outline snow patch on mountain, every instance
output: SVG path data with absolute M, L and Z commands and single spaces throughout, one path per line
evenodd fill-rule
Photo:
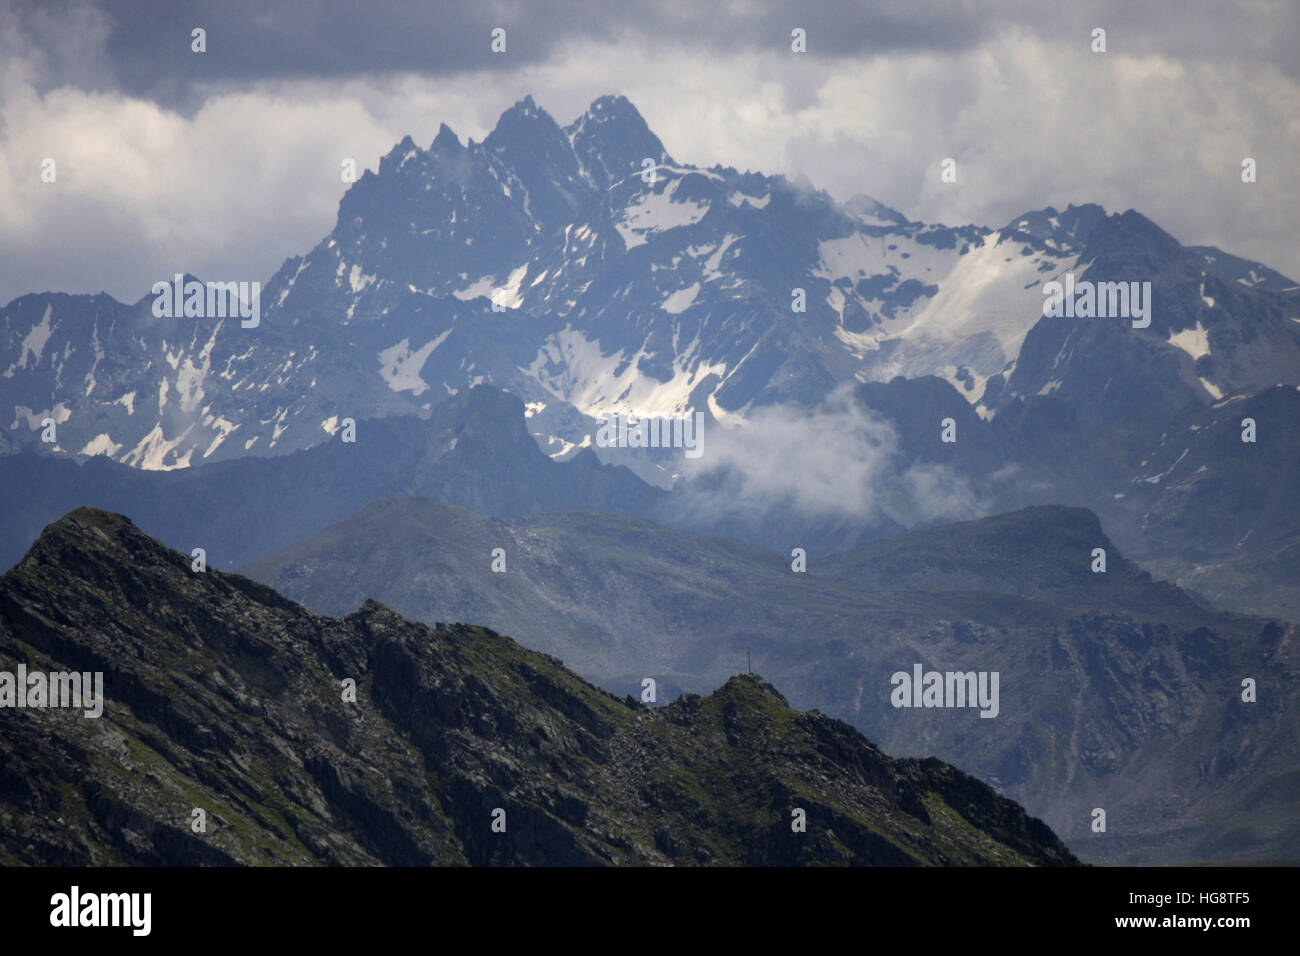
M 193 448 L 187 449 L 183 455 L 176 455 L 175 451 L 189 434 L 194 425 L 189 426 L 175 439 L 167 440 L 160 420 L 149 433 L 122 459 L 123 463 L 147 470 L 172 470 L 189 467 Z
M 507 308 L 517 309 L 524 303 L 519 290 L 528 271 L 528 264 L 526 263 L 512 271 L 504 285 L 494 291 L 490 297 L 495 305 Z
M 389 348 L 379 352 L 380 374 L 391 390 L 396 392 L 411 391 L 417 397 L 430 387 L 419 375 L 430 355 L 452 332 L 450 327 L 415 351 L 411 351 L 409 338 L 405 338 Z
M 845 345 L 852 354 L 859 358 L 863 357 L 869 352 L 879 351 L 882 341 L 889 336 L 882 331 L 851 332 L 841 325 L 834 330 L 835 337 Z M 846 298 L 839 288 L 833 288 L 828 301 L 832 309 L 842 316 Z M 867 381 L 868 377 L 864 371 L 859 379 Z
M 486 298 L 490 296 L 495 288 L 493 275 L 485 275 L 477 279 L 465 288 L 453 291 L 452 295 L 461 300 L 466 301 L 481 297 Z
M 695 300 L 701 288 L 700 283 L 695 283 L 690 286 L 676 291 L 669 295 L 660 306 L 663 311 L 673 314 L 679 314 L 691 306 Z
M 363 274 L 360 265 L 354 265 L 351 268 L 349 275 L 349 283 L 352 293 L 356 294 L 361 292 L 376 280 L 376 275 L 370 274 Z M 342 269 L 342 263 L 340 263 L 340 273 Z
M 704 268 L 706 281 L 711 281 L 722 278 L 721 264 L 724 257 L 732 246 L 740 237 L 728 232 L 720 242 L 716 250 L 705 263 Z
M 941 250 L 934 246 L 920 243 L 909 237 L 898 235 L 870 236 L 860 232 L 845 238 L 820 241 L 818 245 L 820 261 L 812 274 L 833 280 L 847 278 L 853 281 L 891 273 L 906 278 L 916 278 L 928 284 L 937 282 L 951 270 L 958 256 L 956 250 Z
M 938 294 L 922 302 L 906 326 L 891 329 L 892 337 L 902 340 L 887 362 L 872 371 L 877 380 L 887 380 L 897 375 L 912 377 L 933 374 L 949 379 L 973 405 L 983 396 L 983 382 L 1015 362 L 1028 332 L 1042 315 L 1039 282 L 1046 277 L 1043 266 L 1062 272 L 1074 265 L 1074 260 L 1061 264 L 1052 255 L 1013 243 L 999 243 L 1000 233 L 991 233 L 961 256 L 940 283 Z M 967 388 L 962 379 L 978 381 L 978 387 Z
M 199 365 L 195 365 L 191 358 L 186 356 L 183 361 L 173 366 L 177 370 L 176 381 L 176 389 L 180 399 L 180 407 L 182 411 L 188 413 L 198 408 L 204 396 L 203 385 L 210 369 L 212 351 L 224 320 L 218 322 L 211 335 L 199 353 Z
M 1199 321 L 1195 327 L 1170 334 L 1168 342 L 1191 356 L 1194 361 L 1211 353 L 1208 334 Z
M 52 306 L 47 305 L 42 318 L 31 330 L 22 341 L 20 360 L 10 365 L 4 377 L 12 377 L 16 369 L 27 369 L 27 363 L 29 355 L 33 357 L 33 367 L 39 364 L 45 347 L 53 331 L 51 324 Z
M 42 422 L 47 418 L 51 419 L 57 424 L 61 424 L 71 418 L 71 411 L 61 402 L 54 405 L 52 409 L 41 411 L 35 411 L 27 406 L 21 405 L 15 406 L 15 418 L 10 427 L 11 430 L 19 427 L 24 421 L 32 432 L 42 429 Z
M 93 456 L 98 455 L 115 456 L 124 446 L 113 441 L 108 433 L 101 433 L 84 445 L 78 454 Z
M 520 370 L 554 396 L 573 405 L 583 414 L 596 418 L 617 413 L 637 415 L 668 416 L 686 411 L 691 395 L 702 381 L 712 374 L 725 379 L 726 364 L 703 361 L 698 357 L 699 337 L 673 357 L 671 376 L 665 382 L 644 374 L 639 369 L 640 360 L 655 357 L 643 347 L 629 356 L 622 350 L 606 355 L 598 342 L 567 325 L 564 329 L 550 336 L 531 364 Z
M 995 232 L 986 236 L 965 255 L 958 257 L 952 269 L 943 277 L 938 294 L 927 301 L 906 328 L 898 331 L 899 336 L 924 338 L 936 341 L 956 342 L 980 332 L 990 333 L 997 341 L 1007 361 L 1015 359 L 1028 332 L 1043 314 L 1040 281 L 1072 270 L 1077 260 L 1071 259 L 1062 262 L 1047 254 L 1024 255 L 1024 246 L 999 242 L 1000 234 Z M 1055 266 L 1048 275 L 1040 267 L 1046 262 Z
M 621 220 L 614 225 L 629 250 L 637 246 L 646 244 L 649 238 L 676 228 L 693 225 L 701 220 L 710 209 L 710 204 L 689 200 L 677 201 L 673 198 L 680 184 L 679 178 L 667 182 L 662 190 L 643 193 L 627 206 Z
M 201 456 L 206 459 L 218 449 L 228 436 L 240 427 L 239 424 L 229 421 L 222 416 L 207 414 L 203 421 L 204 425 L 218 432 Z

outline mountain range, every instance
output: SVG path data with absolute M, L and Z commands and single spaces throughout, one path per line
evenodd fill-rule
M 615 693 L 636 693 L 648 677 L 666 694 L 709 690 L 750 659 L 801 707 L 814 707 L 852 724 L 891 753 L 937 756 L 988 782 L 1044 819 L 1081 857 L 1099 862 L 1216 861 L 1300 857 L 1295 770 L 1300 732 L 1292 651 L 1296 626 L 1217 611 L 1125 559 L 1089 511 L 1051 506 L 918 531 L 823 559 L 810 559 L 802 574 L 777 555 L 733 541 L 679 532 L 641 519 L 575 512 L 496 520 L 427 499 L 396 498 L 373 503 L 316 536 L 250 565 L 245 572 L 320 613 L 341 614 L 370 597 L 425 623 L 476 620 L 554 656 Z M 1002 700 L 995 720 L 971 711 L 897 709 L 891 701 L 891 676 L 920 664 L 926 671 L 999 673 Z M 1111 829 L 1093 833 L 1091 811 L 1106 809 Z M 1256 703 L 1241 700 L 1245 677 L 1260 688 Z M 1092 570 L 1097 547 L 1106 551 L 1106 572 Z M 504 557 L 504 567 L 492 571 L 494 553 Z
M 1113 215 L 1092 203 L 1027 212 L 999 228 L 916 223 L 868 196 L 841 203 L 801 182 L 725 167 L 700 168 L 673 158 L 626 97 L 604 96 L 565 128 L 527 97 L 505 112 L 484 141 L 464 143 L 444 124 L 426 149 L 407 137 L 344 192 L 334 230 L 304 256 L 290 258 L 264 284 L 257 328 L 230 318 L 156 317 L 149 294 L 131 304 L 100 296 L 31 293 L 0 308 L 0 408 L 12 409 L 0 450 L 110 459 L 148 472 L 297 451 L 339 440 L 349 420 L 426 416 L 447 398 L 484 383 L 521 399 L 530 435 L 557 460 L 589 447 L 602 462 L 626 465 L 651 485 L 695 492 L 672 516 L 768 547 L 837 551 L 915 526 L 1054 502 L 1094 509 L 1133 556 L 1230 607 L 1291 617 L 1298 613 L 1291 571 L 1300 542 L 1294 509 L 1281 516 L 1275 503 L 1297 495 L 1295 394 L 1300 382 L 1300 285 L 1265 266 L 1206 246 L 1183 246 L 1135 210 Z M 789 427 L 849 389 L 856 414 L 826 421 L 831 434 L 808 439 L 833 451 L 845 437 L 870 440 L 882 458 L 864 465 L 862 454 L 813 464 L 833 474 L 868 470 L 891 490 L 878 497 L 849 481 L 808 502 L 798 490 L 749 481 L 755 462 L 800 453 L 800 435 L 771 424 L 780 411 Z M 602 448 L 595 438 L 602 415 L 671 416 L 700 411 L 731 454 L 685 461 L 676 449 Z M 1151 283 L 1151 324 L 1044 316 L 1044 286 L 1069 274 L 1079 281 Z M 1275 417 L 1254 444 L 1218 454 L 1255 409 Z M 1231 503 L 1211 530 L 1180 509 L 1210 493 Z M 939 445 L 941 421 L 957 423 L 956 444 Z M 737 498 L 735 472 L 747 500 L 727 514 L 718 498 Z M 46 420 L 55 423 L 55 442 L 40 442 Z
M 125 682 L 100 737 L 34 716 L 6 757 L 28 769 L 0 777 L 8 824 L 37 827 L 32 846 L 0 842 L 0 857 L 31 862 L 1069 862 L 1059 846 L 961 774 L 973 774 L 1041 818 L 1087 861 L 1143 863 L 1300 859 L 1293 646 L 1300 593 L 1300 284 L 1266 266 L 1206 245 L 1184 245 L 1134 209 L 1114 214 L 1091 202 L 1028 211 L 999 227 L 921 223 L 869 196 L 841 202 L 801 180 L 674 159 L 627 98 L 605 95 L 565 127 L 527 96 L 479 143 L 441 126 L 426 149 L 407 136 L 344 192 L 332 231 L 261 283 L 257 324 L 222 315 L 158 315 L 153 301 L 35 291 L 0 307 L 0 565 L 9 658 L 110 661 Z M 890 676 L 913 667 L 1001 674 L 1000 715 L 892 707 Z M 193 841 L 147 787 L 101 766 L 111 752 L 174 793 L 199 791 L 226 808 L 227 842 Z M 773 816 L 749 817 L 732 779 L 750 780 L 770 811 L 799 787 L 839 815 L 827 839 L 792 845 Z M 1044 306 L 1053 282 L 1149 288 L 1145 316 L 1052 317 Z M 612 416 L 676 418 L 701 416 L 700 447 L 609 447 L 600 435 Z M 488 794 L 515 799 L 546 837 L 485 843 L 467 828 Z M 369 717 L 331 715 L 319 694 L 344 665 L 388 678 Z M 618 762 L 653 754 L 674 782 L 665 796 Z M 399 706 L 463 707 L 479 715 L 428 726 Z M 32 815 L 64 799 L 76 827 L 63 837 Z M 799 707 L 827 714 L 796 715 L 767 681 L 737 671 L 748 656 Z M 181 559 L 161 546 L 205 558 L 205 578 L 171 575 Z M 664 707 L 626 704 L 651 677 Z M 346 757 L 347 741 L 384 748 L 382 757 Z M 837 720 L 909 759 L 890 761 Z M 826 780 L 846 772 L 855 782 L 832 801 Z M 182 261 L 158 281 L 201 281 Z M 950 808 L 984 835 L 964 842 Z M 764 749 L 778 727 L 788 764 Z M 516 771 L 535 764 L 546 784 L 529 785 Z M 432 689 L 469 688 L 450 705 Z
M 0 712 L 0 862 L 69 865 L 393 864 L 1075 865 L 1077 861 L 1045 825 L 974 779 L 936 760 L 893 760 L 839 720 L 791 710 L 780 693 L 756 674 L 735 675 L 713 693 L 654 708 L 598 690 L 549 658 L 481 627 L 426 628 L 370 601 L 341 619 L 319 617 L 250 580 L 213 570 L 194 572 L 189 558 L 147 537 L 120 515 L 80 508 L 47 529 L 18 566 L 0 579 L 0 671 L 100 672 L 104 687 L 101 715 L 30 707 Z

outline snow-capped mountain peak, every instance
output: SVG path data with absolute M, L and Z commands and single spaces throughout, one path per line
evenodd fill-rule
M 718 166 L 706 170 L 671 156 L 627 98 L 604 95 L 563 129 L 528 96 L 504 112 L 484 142 L 463 142 L 443 123 L 427 150 L 406 136 L 344 192 L 334 230 L 305 255 L 288 259 L 262 287 L 260 327 L 200 317 L 156 320 L 146 298 L 128 306 L 103 297 L 23 297 L 0 311 L 0 401 L 10 409 L 9 447 L 36 443 L 41 420 L 57 418 L 63 453 L 102 454 L 145 468 L 178 467 L 235 455 L 276 453 L 333 439 L 340 419 L 424 411 L 441 398 L 483 381 L 507 389 L 540 410 L 529 419 L 544 448 L 558 454 L 591 444 L 592 420 L 606 414 L 667 415 L 698 411 L 722 420 L 774 402 L 812 406 L 842 384 L 935 376 L 988 419 L 1010 403 L 1051 395 L 1097 421 L 1137 405 L 1153 416 L 1291 378 L 1300 366 L 1300 327 L 1286 277 L 1217 250 L 1187 249 L 1134 210 L 1111 216 L 1093 203 L 1026 212 L 1000 229 L 920 223 L 868 196 L 841 204 L 805 182 Z M 1048 319 L 1043 311 L 1046 286 L 1066 281 L 1149 282 L 1154 304 L 1148 328 L 1121 319 Z

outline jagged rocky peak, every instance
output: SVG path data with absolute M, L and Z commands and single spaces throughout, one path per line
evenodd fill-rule
M 633 104 L 623 95 L 605 95 L 595 100 L 586 112 L 565 129 L 584 168 L 596 185 L 602 189 L 640 169 L 643 160 L 648 157 L 658 163 L 673 165 L 674 161 Z
M 1077 205 L 1070 203 L 1063 212 L 1051 206 L 1044 209 L 1028 211 L 1010 221 L 1003 229 L 1004 233 L 1029 235 L 1041 241 L 1051 240 L 1063 248 L 1084 247 L 1092 230 L 1107 217 L 1105 209 L 1094 202 Z
M 407 162 L 420 156 L 422 152 L 408 133 L 399 141 L 388 154 L 380 159 L 380 174 L 383 175 L 397 169 L 401 169 Z
M 1141 255 L 1141 264 L 1149 276 L 1169 260 L 1187 260 L 1193 258 L 1174 237 L 1146 216 L 1131 207 L 1123 212 L 1100 217 L 1088 238 L 1087 255 L 1122 250 L 1127 254 Z
M 561 226 L 570 222 L 573 215 L 592 196 L 591 184 L 582 174 L 578 159 L 568 138 L 551 116 L 527 96 L 501 115 L 496 126 L 480 147 L 493 161 L 501 163 L 503 168 L 493 170 L 493 174 L 511 198 L 519 203 L 528 216 L 542 229 Z
M 481 145 L 499 152 L 516 146 L 540 145 L 539 140 L 558 138 L 564 140 L 564 134 L 549 113 L 536 105 L 530 94 L 502 113 L 495 127 Z
M 430 152 L 441 154 L 446 153 L 458 153 L 463 152 L 464 148 L 455 132 L 443 121 L 439 127 L 438 132 L 430 146 Z

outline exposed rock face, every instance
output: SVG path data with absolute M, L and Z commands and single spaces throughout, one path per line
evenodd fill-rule
M 737 676 L 707 697 L 688 695 L 656 708 L 598 690 L 552 659 L 483 628 L 455 625 L 430 630 L 371 601 L 341 620 L 317 616 L 249 579 L 209 569 L 197 574 L 186 556 L 165 548 L 119 515 L 81 508 L 48 528 L 23 561 L 0 581 L 0 671 L 103 671 L 106 703 L 100 719 L 63 709 L 0 709 L 0 862 L 40 864 L 601 864 L 634 863 L 821 864 L 1072 864 L 1078 862 L 1046 826 L 984 784 L 936 760 L 892 760 L 840 720 L 791 710 L 782 695 L 756 675 Z M 796 807 L 807 815 L 806 833 L 790 826 Z M 356 703 L 344 701 L 343 681 L 356 681 Z M 192 827 L 194 809 L 205 811 L 206 833 Z M 496 809 L 504 810 L 504 833 L 492 828 Z

